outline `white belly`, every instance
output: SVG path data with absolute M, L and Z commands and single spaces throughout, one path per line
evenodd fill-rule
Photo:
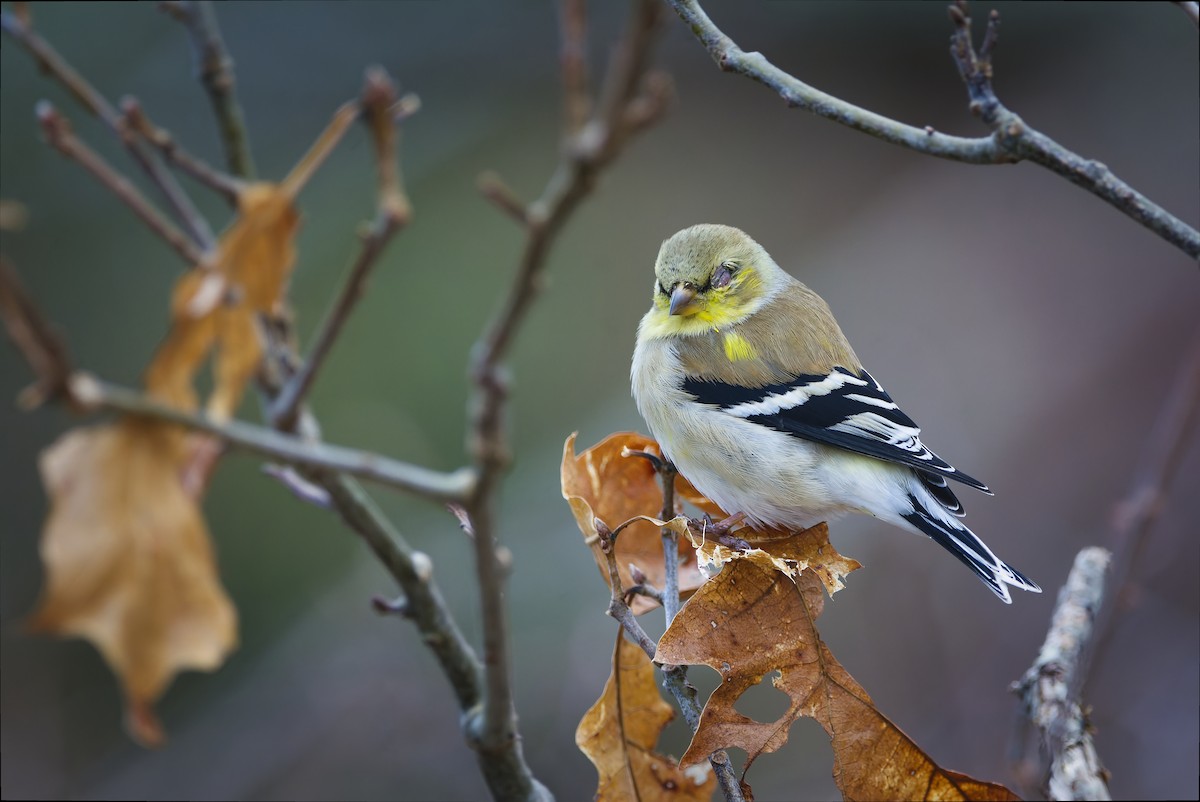
M 729 514 L 743 513 L 751 524 L 806 527 L 853 511 L 876 515 L 884 511 L 866 507 L 863 499 L 872 507 L 896 494 L 903 484 L 895 482 L 897 467 L 881 461 L 803 439 L 733 416 L 713 406 L 701 405 L 677 388 L 683 383 L 667 340 L 651 340 L 636 347 L 631 375 L 634 398 L 654 437 L 682 475 Z

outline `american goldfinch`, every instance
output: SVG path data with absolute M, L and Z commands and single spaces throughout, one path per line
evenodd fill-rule
M 860 363 L 822 298 L 782 270 L 761 246 L 738 228 L 704 223 L 682 230 L 663 242 L 656 262 L 652 309 L 640 321 L 631 372 L 632 390 L 639 410 L 665 454 L 693 485 L 731 515 L 742 515 L 750 526 L 806 527 L 848 513 L 863 513 L 932 538 L 967 566 L 1004 602 L 1011 603 L 1007 585 L 1039 593 L 1041 588 L 1001 560 L 960 521 L 964 509 L 947 483 L 948 478 L 990 494 L 985 485 L 942 460 L 922 443 L 919 429 Z

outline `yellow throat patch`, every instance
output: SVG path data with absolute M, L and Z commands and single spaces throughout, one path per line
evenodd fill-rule
M 734 362 L 756 359 L 758 354 L 751 343 L 738 333 L 730 331 L 725 333 L 723 337 L 724 352 L 729 361 Z

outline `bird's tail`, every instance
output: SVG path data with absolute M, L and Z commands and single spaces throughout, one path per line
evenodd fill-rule
M 934 498 L 922 499 L 928 494 L 918 492 L 909 494 L 913 507 L 912 513 L 902 516 L 910 526 L 927 535 L 952 554 L 970 569 L 1006 604 L 1012 604 L 1007 586 L 1011 585 L 1028 591 L 1040 593 L 1041 588 L 1022 574 L 997 558 L 984 542 L 954 517 L 943 514 Z

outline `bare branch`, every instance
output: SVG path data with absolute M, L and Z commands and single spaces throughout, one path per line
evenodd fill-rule
M 427 557 L 412 548 L 362 488 L 349 476 L 326 471 L 312 471 L 307 477 L 329 492 L 333 505 L 347 526 L 360 535 L 384 567 L 396 580 L 403 590 L 405 601 L 405 616 L 415 624 L 424 642 L 437 659 L 454 692 L 460 708 L 465 713 L 478 708 L 482 694 L 482 674 L 478 659 L 456 624 L 432 575 L 432 568 Z M 480 756 L 481 766 L 487 762 L 486 756 Z
M 175 2 L 163 2 L 160 6 L 183 25 L 192 48 L 196 75 L 203 85 L 211 101 L 219 126 L 228 168 L 234 175 L 247 180 L 253 179 L 255 172 L 242 112 L 235 91 L 234 63 L 224 44 L 211 3 L 204 0 L 179 0 Z
M 477 748 L 486 751 L 513 755 L 516 762 L 523 763 L 517 738 L 510 677 L 507 626 L 503 597 L 504 569 L 498 555 L 495 515 L 495 493 L 509 460 L 509 447 L 503 423 L 508 383 L 501 364 L 540 289 L 550 247 L 564 223 L 593 186 L 597 173 L 615 157 L 631 132 L 625 124 L 626 115 L 644 75 L 660 12 L 657 0 L 635 0 L 627 28 L 610 61 L 598 113 L 567 138 L 560 163 L 538 199 L 524 213 L 515 214 L 518 204 L 502 201 L 500 205 L 526 225 L 526 241 L 518 269 L 502 308 L 473 347 L 471 375 L 476 389 L 471 404 L 469 445 L 479 482 L 466 506 L 476 534 L 474 541 L 484 638 L 486 690 Z M 568 77 L 565 83 L 568 93 L 578 90 L 578 80 Z M 532 796 L 537 789 L 516 789 L 520 796 Z
M 361 249 L 342 289 L 322 324 L 306 361 L 273 402 L 270 416 L 275 428 L 290 430 L 294 428 L 298 411 L 315 381 L 318 373 L 354 308 L 365 292 L 367 280 L 381 253 L 391 239 L 410 219 L 411 209 L 403 188 L 397 156 L 397 134 L 394 109 L 398 101 L 394 85 L 382 67 L 368 70 L 362 97 L 360 102 L 375 145 L 379 187 L 375 219 L 363 234 Z
M 569 135 L 574 134 L 582 128 L 589 116 L 591 103 L 587 65 L 586 38 L 587 18 L 585 0 L 561 0 L 560 68 L 563 84 L 564 130 Z
M 106 409 L 163 420 L 211 435 L 231 447 L 294 466 L 317 470 L 337 471 L 441 502 L 460 500 L 469 496 L 475 486 L 473 470 L 463 468 L 450 474 L 398 461 L 382 455 L 307 440 L 283 434 L 267 428 L 238 421 L 218 422 L 203 415 L 186 412 L 163 404 L 139 392 L 103 382 L 89 374 L 75 373 L 69 377 L 67 386 L 73 400 L 85 409 Z
M 643 629 L 625 600 L 626 592 L 622 585 L 615 553 L 615 544 L 620 531 L 611 531 L 598 517 L 595 521 L 599 536 L 598 543 L 605 556 L 609 574 L 610 600 L 606 614 L 618 621 L 630 637 L 647 655 L 652 661 L 655 657 L 656 643 Z
M 37 381 L 20 393 L 19 402 L 24 409 L 32 409 L 51 399 L 66 396 L 67 382 L 71 369 L 65 345 L 59 335 L 47 321 L 25 291 L 13 266 L 0 254 L 0 317 L 11 340 L 32 367 Z
M 47 101 L 40 101 L 36 113 L 47 142 L 65 156 L 80 164 L 131 209 L 144 224 L 165 241 L 190 265 L 200 265 L 206 257 L 188 237 L 168 220 L 146 199 L 128 179 L 112 167 L 73 133 L 69 121 Z
M 167 161 L 205 186 L 221 194 L 231 206 L 236 206 L 238 197 L 246 182 L 217 170 L 182 148 L 168 131 L 155 125 L 147 116 L 135 97 L 122 98 L 121 107 L 124 123 L 157 149 Z
M 1060 592 L 1048 634 L 1033 665 L 1012 688 L 1021 697 L 1025 714 L 1040 733 L 1043 748 L 1050 758 L 1048 798 L 1054 800 L 1111 800 L 1106 782 L 1106 774 L 1097 756 L 1083 709 L 1074 693 L 1079 671 L 1085 670 L 1082 660 L 1093 632 L 1093 623 L 1103 600 L 1104 576 L 1112 556 L 1106 549 L 1091 547 L 1079 551 L 1066 583 Z
M 667 0 L 722 70 L 743 75 L 775 91 L 788 104 L 891 143 L 934 157 L 973 164 L 1034 162 L 1094 194 L 1195 259 L 1200 259 L 1200 233 L 1121 181 L 1104 164 L 1077 155 L 1031 127 L 999 103 L 991 89 L 991 51 L 995 43 L 995 21 L 982 49 L 976 53 L 970 41 L 970 23 L 963 0 L 950 7 L 956 30 L 952 40 L 952 50 L 971 97 L 971 109 L 993 128 L 993 135 L 974 139 L 945 135 L 931 129 L 906 125 L 817 90 L 770 63 L 760 52 L 746 53 L 714 24 L 696 0 Z
M 487 171 L 480 175 L 477 182 L 478 188 L 482 195 L 511 217 L 522 226 L 528 226 L 530 221 L 527 207 L 503 181 L 499 175 L 491 171 Z
M 209 225 L 167 169 L 144 148 L 138 137 L 127 130 L 118 111 L 41 37 L 34 31 L 28 18 L 3 11 L 0 15 L 0 27 L 31 54 L 43 71 L 55 78 L 70 92 L 83 107 L 106 123 L 117 136 L 139 166 L 150 178 L 164 196 L 168 204 L 195 244 L 205 251 L 211 250 L 215 243 L 215 238 Z

